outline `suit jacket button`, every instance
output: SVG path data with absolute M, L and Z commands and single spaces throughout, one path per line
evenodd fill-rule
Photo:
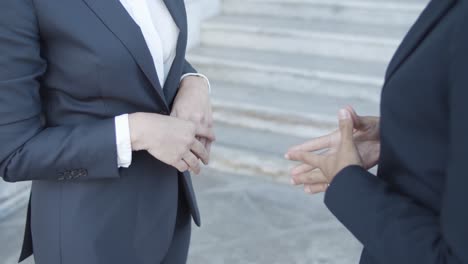
M 59 172 L 58 175 L 59 176 L 58 180 L 61 181 L 65 179 L 64 172 Z
M 88 175 L 87 170 L 85 169 L 80 169 L 79 172 L 79 177 L 84 177 Z
M 70 172 L 69 179 L 74 179 L 78 177 L 79 175 L 77 170 L 73 170 Z

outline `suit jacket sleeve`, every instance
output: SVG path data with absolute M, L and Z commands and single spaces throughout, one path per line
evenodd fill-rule
M 185 61 L 183 70 L 182 75 L 190 73 L 197 73 L 197 72 L 191 64 L 186 60 Z
M 30 0 L 1 0 L 0 6 L 0 175 L 6 181 L 43 180 L 52 180 L 63 179 L 64 175 L 72 178 L 89 179 L 119 177 L 117 166 L 114 119 L 104 120 L 73 126 L 46 127 L 42 115 L 42 106 L 40 92 L 40 80 L 46 71 L 47 65 L 46 61 L 41 57 L 39 31 L 33 4 Z
M 354 166 L 345 169 L 337 175 L 326 194 L 325 203 L 333 213 L 365 246 L 368 254 L 372 255 L 377 263 L 388 264 L 412 264 L 416 263 L 439 264 L 468 264 L 468 212 L 467 208 L 468 194 L 468 177 L 466 168 L 468 153 L 468 122 L 467 124 L 468 108 L 466 102 L 468 98 L 468 53 L 466 47 L 468 47 L 467 20 L 466 15 L 461 24 L 451 47 L 450 86 L 442 89 L 449 89 L 449 99 L 450 127 L 448 127 L 450 138 L 448 164 L 446 172 L 446 186 L 443 194 L 442 207 L 440 215 L 408 197 L 394 190 L 382 180 L 372 175 L 360 167 Z

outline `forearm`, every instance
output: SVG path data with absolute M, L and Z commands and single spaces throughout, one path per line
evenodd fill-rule
M 203 79 L 204 83 L 208 89 L 209 93 L 211 93 L 211 85 L 209 79 L 204 75 L 197 72 L 190 63 L 186 60 L 185 60 L 183 73 L 180 79 L 181 85 L 180 84 L 181 88 L 183 86 L 183 82 L 189 82 L 191 78 L 189 77 L 195 77 Z
M 103 120 L 76 125 L 51 127 L 46 126 L 41 117 L 41 111 L 46 106 L 42 101 L 41 91 L 48 88 L 41 86 L 41 81 L 47 69 L 47 61 L 42 57 L 41 38 L 35 10 L 33 4 L 30 0 L 5 0 L 0 3 L 0 58 L 0 122 L 0 177 L 9 182 L 32 180 L 75 180 L 84 179 L 115 178 L 119 177 L 116 161 L 115 131 L 113 119 Z
M 39 118 L 33 118 L 7 127 L 10 135 L 17 135 L 17 139 L 12 140 L 4 135 L 0 138 L 3 145 L 0 155 L 0 172 L 4 180 L 11 182 L 34 180 L 87 180 L 109 178 L 118 178 L 119 174 L 116 162 L 117 158 L 115 140 L 115 128 L 113 119 L 104 120 L 82 125 L 41 128 Z
M 439 218 L 436 213 L 422 206 L 411 199 L 392 190 L 388 184 L 358 166 L 352 166 L 345 169 L 336 176 L 328 190 L 325 197 L 325 203 L 334 215 L 345 225 L 366 248 L 376 261 L 383 264 L 391 264 L 395 263 L 404 264 L 425 263 L 436 264 L 457 264 L 468 263 L 462 261 L 450 247 L 442 234 Z

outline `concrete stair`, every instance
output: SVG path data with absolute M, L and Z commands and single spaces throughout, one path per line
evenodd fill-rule
M 218 140 L 213 150 L 213 162 L 212 167 L 223 171 L 246 174 L 267 176 L 274 180 L 285 181 L 285 175 L 290 164 L 282 158 L 285 151 L 292 145 L 300 143 L 307 138 L 321 135 L 335 129 L 336 125 L 335 111 L 341 106 L 348 104 L 356 105 L 358 111 L 367 113 L 378 114 L 378 104 L 357 98 L 348 99 L 339 97 L 318 94 L 312 99 L 300 93 L 274 89 L 263 86 L 249 86 L 215 81 L 211 84 L 216 88 L 212 91 L 216 133 Z
M 292 92 L 297 92 L 309 95 L 321 94 L 334 95 L 342 97 L 358 97 L 378 101 L 386 65 L 384 63 L 354 60 L 324 56 L 309 56 L 302 54 L 286 54 L 275 52 L 266 52 L 261 50 L 245 49 L 221 48 L 212 46 L 196 48 L 189 56 L 189 60 L 197 66 L 199 70 L 207 75 L 212 79 L 235 83 L 262 86 Z
M 243 1 L 223 0 L 223 14 L 203 22 L 201 36 L 201 46 L 191 50 L 187 58 L 201 72 L 207 75 L 212 82 L 213 90 L 212 94 L 216 129 L 218 140 L 214 147 L 211 167 L 220 171 L 267 177 L 273 180 L 283 182 L 287 181 L 288 170 L 293 164 L 283 159 L 283 154 L 290 146 L 334 130 L 336 126 L 336 111 L 346 105 L 353 105 L 359 113 L 366 115 L 378 115 L 381 89 L 387 64 L 400 42 L 427 2 L 414 0 L 247 0 Z
M 232 0 L 224 0 L 223 5 L 223 13 L 231 15 L 245 15 L 275 17 L 284 17 L 290 19 L 299 19 L 303 20 L 318 19 L 323 19 L 329 21 L 330 23 L 339 21 L 349 23 L 357 22 L 384 25 L 390 24 L 395 25 L 409 26 L 415 19 L 428 1 L 424 0 L 246 0 L 242 1 Z
M 287 53 L 299 53 L 307 55 L 315 55 L 363 60 L 386 62 L 391 58 L 395 49 L 406 32 L 407 27 L 401 26 L 385 25 L 387 26 L 358 23 L 347 23 L 343 21 L 332 22 L 322 19 L 314 19 L 306 20 L 268 17 L 238 16 L 222 16 L 211 20 L 202 26 L 202 44 L 206 46 L 216 46 L 234 48 L 250 48 L 256 46 L 261 47 L 261 51 L 269 51 Z

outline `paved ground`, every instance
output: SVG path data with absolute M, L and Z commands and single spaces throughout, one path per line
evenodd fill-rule
M 322 204 L 323 196 L 310 197 L 306 195 L 299 189 L 283 184 L 277 183 L 254 177 L 220 174 L 213 171 L 205 171 L 204 176 L 194 177 L 194 181 L 203 218 L 203 228 L 194 228 L 189 264 L 306 264 L 353 264 L 358 262 L 360 246 L 352 236 L 338 223 Z M 7 220 L 0 222 L 0 264 L 13 264 L 17 258 L 19 246 L 19 241 L 22 235 L 24 212 L 19 212 Z
M 12 264 L 17 262 L 19 255 L 20 241 L 23 235 L 23 231 L 25 215 L 25 210 L 11 215 L 7 218 L 0 221 L 0 264 Z M 26 264 L 32 264 L 30 262 Z

